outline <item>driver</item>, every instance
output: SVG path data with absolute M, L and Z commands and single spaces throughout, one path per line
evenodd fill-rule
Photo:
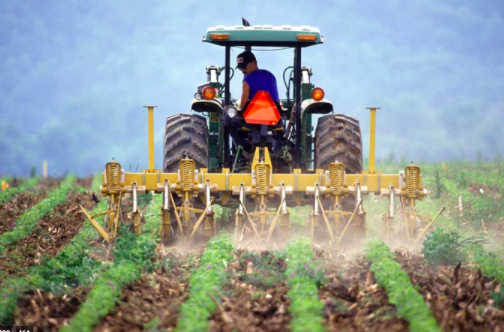
M 243 110 L 247 102 L 253 98 L 258 91 L 267 91 L 275 102 L 279 102 L 279 100 L 276 79 L 272 73 L 263 69 L 259 69 L 254 54 L 250 51 L 245 51 L 238 55 L 237 60 L 237 67 L 244 75 L 240 108 Z
M 240 102 L 240 109 L 243 111 L 248 102 L 253 98 L 258 91 L 267 91 L 275 102 L 279 104 L 278 90 L 275 76 L 270 72 L 266 70 L 258 68 L 257 62 L 254 54 L 250 51 L 241 52 L 237 57 L 237 67 L 244 75 L 242 87 L 242 94 Z M 235 144 L 240 145 L 247 151 L 249 151 L 251 147 L 249 142 L 240 135 L 239 129 L 247 126 L 241 114 L 237 114 L 234 118 L 230 118 L 228 114 L 224 111 L 223 116 L 224 125 L 229 129 L 229 132 Z

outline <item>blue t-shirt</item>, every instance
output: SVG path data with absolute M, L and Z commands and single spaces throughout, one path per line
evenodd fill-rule
M 249 101 L 253 99 L 255 95 L 258 91 L 267 91 L 271 97 L 274 101 L 279 102 L 278 90 L 275 77 L 270 71 L 259 69 L 249 74 L 244 77 L 244 81 L 249 85 L 250 89 Z

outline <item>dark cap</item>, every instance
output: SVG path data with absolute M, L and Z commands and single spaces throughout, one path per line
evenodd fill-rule
M 237 57 L 237 66 L 236 68 L 242 69 L 246 68 L 247 64 L 253 61 L 256 61 L 256 59 L 254 55 L 251 51 L 247 51 L 240 53 Z

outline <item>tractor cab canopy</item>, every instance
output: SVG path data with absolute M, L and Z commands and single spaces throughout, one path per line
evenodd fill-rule
M 294 26 L 284 25 L 280 26 L 262 25 L 248 26 L 239 25 L 235 26 L 219 26 L 208 28 L 202 41 L 224 46 L 252 46 L 295 47 L 307 47 L 323 43 L 324 39 L 318 28 L 307 26 Z
M 294 55 L 294 94 L 295 108 L 293 111 L 295 115 L 294 121 L 296 146 L 301 147 L 301 52 L 302 48 L 324 43 L 324 39 L 318 28 L 307 26 L 291 26 L 285 25 L 281 26 L 261 25 L 250 26 L 244 19 L 244 25 L 228 26 L 219 26 L 208 28 L 202 42 L 207 42 L 225 47 L 225 59 L 224 108 L 230 107 L 230 91 L 231 47 L 240 46 L 244 47 L 249 50 L 253 47 L 257 46 L 274 47 L 291 47 L 295 50 Z M 224 153 L 226 157 L 228 156 L 229 136 L 225 128 L 224 141 Z M 295 154 L 296 165 L 300 165 L 301 158 L 300 149 L 296 149 Z

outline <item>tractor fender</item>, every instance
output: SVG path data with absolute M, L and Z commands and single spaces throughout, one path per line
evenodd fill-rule
M 325 114 L 330 113 L 333 111 L 333 107 L 332 103 L 328 100 L 327 99 L 323 99 L 319 101 L 317 101 L 313 99 L 307 99 L 302 102 L 301 107 L 301 112 L 302 118 L 307 114 Z
M 210 100 L 198 99 L 194 98 L 191 105 L 191 109 L 197 112 L 222 112 L 223 107 L 221 101 L 217 99 Z

